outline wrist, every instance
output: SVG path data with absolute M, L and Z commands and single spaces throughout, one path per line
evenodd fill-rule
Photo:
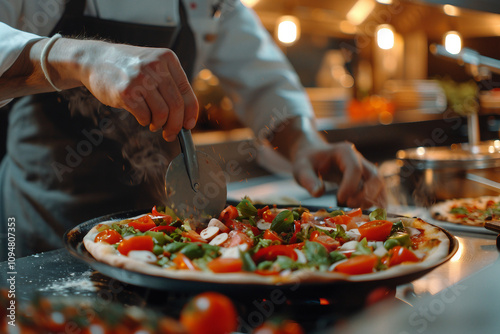
M 270 140 L 271 145 L 281 154 L 290 161 L 294 161 L 297 155 L 304 150 L 307 150 L 320 144 L 326 143 L 325 139 L 318 132 L 314 123 L 314 119 L 299 116 L 297 117 L 291 118 L 284 121 L 273 134 L 273 136 Z

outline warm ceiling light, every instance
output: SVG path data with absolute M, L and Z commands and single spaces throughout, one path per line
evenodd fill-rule
M 377 29 L 376 36 L 377 44 L 379 48 L 386 50 L 392 49 L 394 46 L 395 39 L 394 32 L 392 26 L 385 24 L 384 25 L 380 25 Z
M 247 7 L 251 8 L 260 0 L 241 0 L 242 3 Z
M 446 15 L 453 16 L 459 16 L 460 14 L 460 9 L 457 7 L 452 5 L 446 4 L 443 6 L 443 10 Z
M 383 4 L 389 5 L 393 3 L 393 0 L 376 0 L 378 3 Z
M 444 38 L 444 44 L 446 51 L 452 54 L 456 54 L 460 53 L 462 46 L 462 41 L 461 37 L 459 33 L 455 31 L 451 31 L 447 33 L 446 34 Z
M 294 16 L 290 16 L 286 15 L 288 16 L 283 16 L 278 19 L 277 28 L 277 37 L 280 42 L 288 45 L 292 44 L 297 41 L 300 35 L 300 24 L 298 19 Z
M 375 0 L 358 0 L 354 5 L 349 11 L 346 16 L 350 23 L 354 25 L 358 25 L 362 23 L 369 15 L 375 7 Z

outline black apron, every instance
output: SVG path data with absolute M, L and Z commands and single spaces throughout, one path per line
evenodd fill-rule
M 156 204 L 164 204 L 164 174 L 170 160 L 179 153 L 178 143 L 170 144 L 162 139 L 161 132 L 153 133 L 138 124 L 133 116 L 123 110 L 106 107 L 96 100 L 86 89 L 78 88 L 64 92 L 41 94 L 20 98 L 14 103 L 10 112 L 6 155 L 0 169 L 0 206 L 2 217 L 2 234 L 4 235 L 8 217 L 16 219 L 16 252 L 18 257 L 33 253 L 62 247 L 62 236 L 65 231 L 91 218 L 114 212 L 151 207 Z M 193 34 L 187 23 L 186 13 L 180 0 L 181 28 L 163 27 L 119 22 L 84 16 L 85 0 L 70 0 L 66 5 L 64 14 L 52 33 L 60 33 L 64 36 L 99 38 L 114 42 L 141 46 L 170 47 L 176 52 L 187 75 L 191 79 L 195 57 L 195 43 Z M 6 242 L 4 237 L 0 243 L 0 258 L 5 259 Z

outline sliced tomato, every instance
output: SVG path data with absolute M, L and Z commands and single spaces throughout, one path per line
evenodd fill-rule
M 312 241 L 317 242 L 321 244 L 330 252 L 335 250 L 340 246 L 340 242 L 333 238 L 323 233 L 318 231 L 314 231 L 311 235 L 310 241 Z M 314 232 L 318 232 L 319 233 L 314 233 Z
M 197 270 L 196 266 L 194 264 L 187 256 L 182 253 L 177 253 L 175 258 L 173 260 L 177 267 L 177 269 L 186 270 Z
M 404 262 L 419 262 L 420 260 L 412 251 L 404 247 L 400 246 L 394 246 L 389 252 L 389 260 L 388 262 L 389 266 L 392 266 L 400 264 Z
M 373 254 L 368 254 L 364 255 L 360 255 L 350 258 L 344 262 L 338 264 L 334 269 L 334 271 L 343 273 L 351 275 L 356 275 L 372 273 L 373 269 L 376 264 L 378 260 L 377 256 Z
M 362 216 L 362 212 L 361 208 L 357 208 L 355 209 L 354 209 L 350 211 L 345 213 L 345 215 L 349 216 L 350 217 L 360 217 Z
M 301 216 L 301 222 L 304 223 L 309 223 L 314 221 L 314 217 L 311 213 L 307 212 L 303 212 Z
M 225 223 L 230 220 L 236 219 L 239 215 L 237 208 L 231 205 L 230 205 L 224 209 L 221 213 L 219 217 L 219 220 Z
M 274 261 L 279 256 L 285 256 L 289 257 L 293 260 L 296 261 L 298 257 L 297 253 L 295 252 L 293 247 L 289 247 L 285 245 L 273 245 L 268 247 L 262 248 L 255 253 L 252 259 L 257 263 L 264 261 Z
M 276 232 L 268 229 L 264 233 L 263 239 L 271 240 L 272 241 L 276 241 L 280 243 L 280 244 L 284 243 L 283 239 L 280 238 Z
M 232 247 L 237 246 L 242 244 L 246 244 L 249 246 L 247 247 L 252 247 L 254 243 L 253 239 L 249 237 L 246 233 L 239 231 L 234 230 L 229 233 L 229 237 L 227 241 L 222 244 L 222 247 Z
M 120 242 L 117 249 L 120 253 L 127 256 L 129 252 L 133 250 L 143 250 L 152 251 L 154 246 L 154 242 L 152 237 L 147 235 L 142 236 L 137 236 L 126 239 Z
M 104 231 L 97 234 L 94 240 L 96 242 L 106 242 L 109 244 L 115 244 L 122 241 L 123 239 L 121 235 L 117 231 L 112 229 L 109 229 Z
M 391 231 L 393 224 L 392 222 L 385 220 L 375 220 L 366 223 L 358 227 L 360 235 L 360 239 L 366 238 L 369 241 L 385 241 L 389 235 Z
M 140 231 L 141 232 L 145 232 L 151 229 L 152 228 L 156 227 L 155 223 L 149 215 L 145 215 L 128 223 L 128 225 Z
M 259 229 L 256 227 L 246 223 L 240 222 L 233 220 L 229 220 L 226 225 L 228 227 L 234 230 L 245 232 L 249 230 L 251 230 L 254 235 L 258 235 L 261 233 Z
M 278 213 L 270 209 L 268 209 L 262 213 L 262 219 L 269 223 L 273 223 L 272 222 L 277 215 Z
M 297 239 L 297 235 L 300 231 L 301 229 L 301 225 L 300 221 L 294 221 L 294 232 L 292 236 L 289 241 L 290 244 L 296 243 Z
M 159 225 L 161 226 L 157 226 L 149 230 L 149 231 L 158 232 L 171 233 L 175 231 L 177 227 L 165 225 Z
M 279 323 L 272 319 L 268 320 L 261 325 L 256 328 L 252 333 L 255 334 L 304 334 L 305 332 L 303 328 L 297 323 L 291 320 L 284 320 Z
M 191 230 L 190 231 L 184 232 L 182 232 L 182 236 L 190 239 L 191 242 L 194 242 L 207 243 L 207 240 L 203 239 L 200 234 L 195 231 Z
M 243 262 L 240 258 L 220 258 L 220 257 L 213 260 L 208 263 L 208 268 L 213 272 L 217 273 L 242 272 Z
M 351 217 L 347 215 L 337 215 L 339 216 L 329 217 L 325 219 L 325 224 L 330 227 L 335 227 L 338 225 L 347 225 L 352 221 L 352 217 Z
M 263 213 L 267 211 L 268 209 L 269 211 L 269 206 L 264 206 L 266 207 L 257 210 L 258 214 L 258 215 L 261 219 L 263 217 Z

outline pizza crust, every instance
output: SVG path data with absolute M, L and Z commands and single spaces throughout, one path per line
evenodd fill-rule
M 98 233 L 97 225 L 118 223 L 119 220 L 105 222 L 98 224 L 91 229 L 83 239 L 83 243 L 90 254 L 97 260 L 111 266 L 150 275 L 171 279 L 230 284 L 249 284 L 278 285 L 304 283 L 318 283 L 323 282 L 346 281 L 356 282 L 386 279 L 429 269 L 441 262 L 449 253 L 450 240 L 447 235 L 438 228 L 418 218 L 399 217 L 388 219 L 394 222 L 401 220 L 405 226 L 417 228 L 424 231 L 427 236 L 440 240 L 438 247 L 433 248 L 422 262 L 404 264 L 392 267 L 386 270 L 362 275 L 347 275 L 335 272 L 323 272 L 304 269 L 292 272 L 286 275 L 263 276 L 253 273 L 231 273 L 219 274 L 203 271 L 178 270 L 160 267 L 133 259 L 121 254 L 112 246 L 106 243 L 94 242 L 95 237 Z

